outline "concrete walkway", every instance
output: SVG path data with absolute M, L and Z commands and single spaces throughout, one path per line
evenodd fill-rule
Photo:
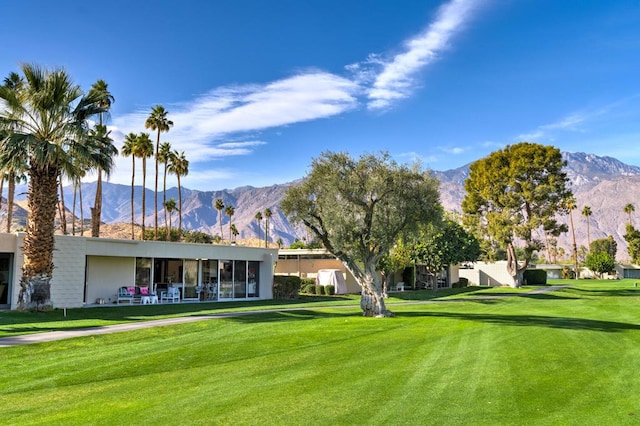
M 107 326 L 84 328 L 29 334 L 0 338 L 0 348 L 61 340 L 70 338 L 124 332 L 161 326 L 180 324 L 208 320 L 266 313 L 299 311 L 317 308 L 328 309 L 352 308 L 358 305 L 343 305 L 337 306 L 289 308 L 260 310 L 224 313 L 212 315 L 203 315 L 134 322 Z M 438 303 L 496 299 L 546 293 L 568 287 L 568 285 L 557 285 L 543 288 L 520 294 L 509 294 L 452 299 L 415 301 L 395 303 L 390 306 Z

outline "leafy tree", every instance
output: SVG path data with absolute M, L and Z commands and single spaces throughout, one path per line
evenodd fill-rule
M 100 79 L 91 86 L 90 93 L 98 98 L 98 105 L 104 110 L 99 115 L 99 126 L 104 127 L 100 136 L 109 135 L 104 126 L 104 115 L 107 114 L 115 99 L 108 89 L 108 85 L 105 81 Z M 97 172 L 97 179 L 94 206 L 91 210 L 91 229 L 92 237 L 99 237 L 100 229 L 102 206 L 102 174 L 103 170 L 100 165 L 95 165 Z M 117 150 L 114 146 L 111 151 L 113 156 L 113 149 L 117 155 Z M 106 141 L 102 140 L 103 144 Z
M 597 274 L 598 277 L 601 278 L 603 273 L 608 273 L 614 271 L 615 267 L 615 262 L 609 253 L 603 252 L 593 252 L 588 254 L 586 258 L 585 265 L 592 271 Z
M 591 245 L 590 236 L 590 217 L 592 216 L 592 212 L 591 208 L 587 205 L 585 205 L 582 211 L 582 215 L 586 217 L 587 221 L 587 229 L 588 247 L 592 246 Z
M 435 274 L 444 269 L 449 265 L 476 261 L 480 256 L 480 243 L 476 237 L 464 230 L 462 226 L 455 222 L 447 219 L 440 224 L 435 223 L 429 224 L 421 230 L 412 253 L 415 262 L 426 265 L 428 270 L 435 278 Z
M 221 197 L 215 200 L 215 206 L 216 210 L 218 210 L 220 233 L 220 240 L 224 240 L 222 224 L 222 213 L 225 207 L 224 203 Z
M 210 244 L 214 242 L 214 238 L 209 234 L 199 231 L 185 230 L 182 239 L 182 241 L 189 243 L 193 243 Z
M 540 250 L 543 246 L 533 233 L 545 231 L 555 235 L 566 231 L 566 225 L 558 223 L 554 217 L 558 214 L 566 213 L 566 201 L 573 197 L 568 185 L 568 178 L 562 168 L 566 165 L 558 148 L 522 142 L 492 153 L 487 157 L 473 163 L 470 167 L 470 173 L 465 183 L 466 194 L 462 206 L 467 223 L 492 242 L 500 247 L 505 248 L 507 253 L 507 270 L 513 278 L 512 286 L 519 287 L 522 282 L 522 275 L 529 263 L 535 251 Z M 518 260 L 515 244 L 518 240 L 524 243 L 524 259 L 521 264 Z
M 383 296 L 387 297 L 388 288 L 391 283 L 391 279 L 395 271 L 401 270 L 414 264 L 412 247 L 405 244 L 404 239 L 400 238 L 391 249 L 391 250 L 383 255 L 379 261 L 377 267 L 383 279 Z
M 300 185 L 289 188 L 281 204 L 282 210 L 295 223 L 302 223 L 322 242 L 326 249 L 340 260 L 355 278 L 361 288 L 361 307 L 365 316 L 391 316 L 391 312 L 386 309 L 382 292 L 382 287 L 376 268 L 380 260 L 393 246 L 401 233 L 416 232 L 418 224 L 438 219 L 442 213 L 438 191 L 438 182 L 434 177 L 416 167 L 412 169 L 399 165 L 391 159 L 388 153 L 377 155 L 364 155 L 355 160 L 345 153 L 326 152 L 312 161 L 311 170 Z
M 231 235 L 233 236 L 233 241 L 235 241 L 237 236 L 239 235 L 239 232 L 235 224 L 232 224 L 230 228 Z
M 610 235 L 606 238 L 597 239 L 591 242 L 590 249 L 590 253 L 602 253 L 600 252 L 608 253 L 614 260 L 617 252 L 617 243 L 613 237 Z
M 626 232 L 624 238 L 627 243 L 628 253 L 634 264 L 640 264 L 640 231 L 636 230 L 629 222 L 626 226 Z
M 83 140 L 88 130 L 88 119 L 104 111 L 99 105 L 99 98 L 91 92 L 84 96 L 80 87 L 73 83 L 69 75 L 62 69 L 49 70 L 25 63 L 21 68 L 25 83 L 22 90 L 14 90 L 4 85 L 0 86 L 0 100 L 4 106 L 0 110 L 0 120 L 11 130 L 0 142 L 0 170 L 4 170 L 14 156 L 26 159 L 29 181 L 27 204 L 29 213 L 23 247 L 24 257 L 18 302 L 18 309 L 50 307 L 50 283 L 53 273 L 53 256 L 56 206 L 58 202 L 57 186 L 63 164 L 75 161 L 90 162 L 89 155 L 93 152 L 92 141 Z M 84 145 L 83 149 L 77 145 Z
M 162 105 L 156 105 L 152 110 L 149 116 L 145 122 L 145 128 L 157 131 L 157 135 L 155 149 L 156 156 L 155 159 L 155 176 L 154 199 L 154 218 L 155 222 L 154 227 L 154 238 L 158 240 L 158 201 L 157 197 L 158 189 L 159 161 L 158 152 L 159 154 L 160 136 L 161 132 L 168 132 L 174 123 L 167 118 L 168 113 Z

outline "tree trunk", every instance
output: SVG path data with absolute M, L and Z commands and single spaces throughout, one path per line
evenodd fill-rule
M 78 184 L 79 199 L 80 207 L 79 205 L 80 211 L 80 235 L 83 236 L 84 234 L 84 223 L 83 206 L 82 187 L 82 183 L 80 180 Z
M 159 149 L 160 133 L 160 129 L 158 129 L 157 136 L 155 151 L 155 178 L 154 201 L 154 239 L 158 241 L 158 206 L 157 202 L 158 188 L 159 162 L 158 159 Z
M 577 246 L 575 236 L 575 232 L 572 214 L 572 210 L 569 210 L 570 221 L 572 237 L 572 247 L 574 260 L 575 274 L 575 278 L 578 279 L 579 277 L 579 269 L 577 253 Z
M 145 208 L 146 200 L 145 196 L 146 192 L 145 184 L 146 186 L 146 160 L 144 156 L 142 159 L 143 176 L 142 183 L 143 181 L 142 188 L 142 216 L 141 227 L 142 235 L 141 239 L 144 240 L 146 239 L 145 232 L 145 214 L 146 210 Z
M 67 228 L 66 213 L 62 181 L 62 176 L 59 176 L 59 180 L 60 198 L 59 202 L 60 222 L 60 227 L 63 234 L 66 235 L 68 234 Z
M 131 239 L 135 241 L 135 232 L 134 221 L 135 223 L 134 214 L 134 194 L 135 172 L 135 157 L 136 156 L 132 155 L 132 173 L 131 196 Z
M 178 241 L 181 241 L 182 237 L 182 204 L 181 189 L 181 185 L 180 174 L 177 174 L 177 178 L 179 195 L 179 210 L 178 208 L 179 216 L 179 230 Z
M 91 237 L 99 237 L 100 231 L 101 214 L 102 206 L 102 170 L 98 168 L 97 182 L 96 187 L 96 193 L 95 197 L 94 206 L 91 210 L 92 214 L 91 221 Z
M 514 288 L 519 288 L 522 286 L 523 276 L 525 270 L 528 265 L 528 259 L 525 259 L 523 266 L 520 266 L 518 262 L 516 253 L 515 248 L 511 242 L 507 246 L 507 269 L 508 273 L 512 276 L 513 282 L 509 285 Z
M 54 240 L 56 207 L 58 203 L 58 170 L 53 167 L 40 169 L 35 167 L 29 170 L 28 212 L 27 229 L 23 245 L 24 259 L 22 270 L 23 277 L 20 282 L 21 288 L 18 297 L 18 309 L 24 310 L 35 308 L 40 310 L 51 307 L 50 292 L 50 282 L 54 268 L 53 261 Z
M 345 259 L 341 259 L 343 263 L 352 274 L 361 288 L 361 301 L 360 305 L 363 312 L 363 316 L 372 317 L 391 317 L 395 315 L 392 312 L 386 309 L 381 283 L 376 270 L 376 264 L 378 263 L 373 260 L 366 262 L 364 271 L 354 263 Z
M 78 178 L 74 178 L 73 183 L 73 188 L 72 209 L 72 235 L 75 236 L 76 224 L 76 206 L 77 196 Z
M 16 181 L 14 173 L 9 173 L 8 183 L 7 204 L 7 233 L 11 233 L 11 227 L 13 219 L 13 210 L 15 190 L 15 185 Z

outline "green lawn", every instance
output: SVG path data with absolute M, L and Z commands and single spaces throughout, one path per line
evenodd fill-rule
M 567 281 L 573 286 L 551 293 L 489 299 L 472 298 L 515 292 L 507 289 L 465 289 L 438 293 L 434 303 L 396 305 L 404 299 L 434 298 L 433 292 L 406 292 L 389 301 L 397 317 L 384 319 L 361 318 L 358 306 L 330 309 L 319 305 L 354 303 L 350 300 L 310 302 L 305 310 L 253 315 L 1 349 L 0 424 L 331 424 L 445 424 L 478 425 L 515 424 L 567 425 L 640 424 L 640 292 L 633 280 L 612 281 Z M 67 323 L 92 325 L 188 314 L 184 305 L 144 312 L 147 307 L 87 309 L 68 313 L 86 318 L 73 318 Z M 37 330 L 65 328 L 53 314 L 1 314 L 0 329 L 7 335 Z M 210 306 L 204 309 L 246 309 L 246 305 Z M 7 317 L 23 319 L 18 329 L 10 327 Z M 204 305 L 191 305 L 200 314 Z M 264 301 L 262 308 L 278 304 Z

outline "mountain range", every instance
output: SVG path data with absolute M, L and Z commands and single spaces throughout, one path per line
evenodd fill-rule
M 577 202 L 577 208 L 573 213 L 577 246 L 587 246 L 587 218 L 580 213 L 585 205 L 590 206 L 592 213 L 589 224 L 590 241 L 612 235 L 618 244 L 618 260 L 623 261 L 629 259 L 623 237 L 629 217 L 622 211 L 627 203 L 636 204 L 640 190 L 640 167 L 626 164 L 615 158 L 599 156 L 592 154 L 563 152 L 563 157 L 567 162 L 566 170 Z M 269 224 L 269 239 L 273 242 L 280 238 L 286 247 L 297 238 L 309 237 L 302 230 L 292 225 L 280 209 L 279 205 L 287 189 L 296 182 L 258 188 L 249 186 L 222 190 L 202 191 L 183 188 L 183 228 L 205 232 L 212 235 L 221 234 L 220 214 L 215 208 L 215 200 L 220 197 L 226 205 L 234 205 L 235 211 L 232 219 L 239 232 L 238 239 L 264 238 L 264 220 L 259 224 L 255 217 L 258 211 L 263 212 L 267 207 L 273 212 Z M 103 186 L 103 207 L 102 218 L 105 223 L 131 223 L 131 187 L 105 182 Z M 441 202 L 447 211 L 458 211 L 465 194 L 464 183 L 469 173 L 469 164 L 459 168 L 433 173 L 440 181 Z M 95 195 L 95 182 L 82 184 L 84 218 L 88 220 Z M 146 189 L 146 228 L 153 228 L 153 191 Z M 14 228 L 23 228 L 26 221 L 25 203 L 19 201 L 14 214 Z M 135 190 L 134 215 L 136 223 L 141 223 L 141 187 L 137 186 Z M 229 239 L 229 217 L 222 211 L 222 234 L 224 239 Z M 560 236 L 558 243 L 569 254 L 571 245 L 570 233 Z M 69 209 L 73 199 L 73 190 L 70 186 L 64 188 L 65 203 Z M 174 187 L 167 189 L 166 197 L 178 199 L 178 189 Z M 16 192 L 18 200 L 24 200 L 25 187 L 19 187 Z M 2 222 L 7 220 L 4 207 L 0 219 L 0 226 L 4 229 Z M 159 212 L 158 221 L 163 224 L 164 212 Z M 174 212 L 172 223 L 177 226 L 177 217 Z M 164 196 L 160 192 L 158 198 L 161 204 Z M 79 206 L 75 214 L 79 217 Z

